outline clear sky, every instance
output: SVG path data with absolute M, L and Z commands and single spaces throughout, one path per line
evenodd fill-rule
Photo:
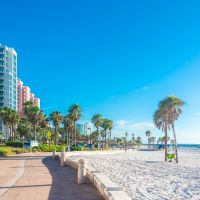
M 176 125 L 179 143 L 200 143 L 200 22 L 200 14 L 199 10 L 200 4 L 199 0 L 162 0 L 139 0 L 112 0 L 78 0 L 74 1 L 62 0 L 36 0 L 32 1 L 22 0 L 14 0 L 12 1 L 1 1 L 1 12 L 0 43 L 15 48 L 18 54 L 18 66 L 19 76 L 25 84 L 30 86 L 33 92 L 41 99 L 42 109 L 47 113 L 56 110 L 66 113 L 68 106 L 73 103 L 79 103 L 83 109 L 82 121 L 90 120 L 94 113 L 101 113 L 106 117 L 115 120 L 115 128 L 113 132 L 114 136 L 122 136 L 127 129 L 129 136 L 134 132 L 146 141 L 144 132 L 150 128 L 156 137 L 163 135 L 152 125 L 152 115 L 156 108 L 159 100 L 171 94 L 177 95 L 187 102 L 182 115 Z

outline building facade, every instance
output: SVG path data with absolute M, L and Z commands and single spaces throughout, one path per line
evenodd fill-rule
M 17 111 L 17 55 L 16 51 L 12 48 L 6 47 L 8 46 L 2 45 L 0 43 L 0 107 L 7 107 Z M 0 132 L 4 134 L 5 134 L 5 127 L 0 119 Z
M 76 126 L 77 129 L 81 135 L 88 135 L 93 132 L 93 125 L 89 122 L 85 122 L 87 123 L 77 123 Z
M 27 101 L 31 101 L 37 106 L 40 108 L 40 99 L 35 97 L 34 93 L 32 93 L 30 88 L 28 86 L 24 86 L 22 81 L 19 78 L 17 82 L 18 88 L 18 111 L 21 117 L 22 116 L 24 115 L 24 105 Z

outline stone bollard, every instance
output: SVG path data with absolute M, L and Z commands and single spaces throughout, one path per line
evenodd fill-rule
M 78 165 L 77 178 L 77 182 L 78 184 L 82 184 L 86 182 L 86 174 L 85 163 L 83 159 L 81 159 L 78 161 Z
M 61 161 L 60 159 L 61 166 L 64 166 L 65 162 L 65 152 L 64 148 L 61 152 Z
M 56 154 L 56 150 L 54 148 L 53 153 L 53 159 L 55 159 Z

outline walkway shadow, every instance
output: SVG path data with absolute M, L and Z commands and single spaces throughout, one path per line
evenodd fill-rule
M 91 183 L 85 184 L 80 185 L 76 184 L 76 171 L 72 168 L 68 166 L 62 167 L 60 167 L 60 164 L 58 160 L 51 157 L 47 157 L 42 160 L 43 164 L 47 167 L 52 177 L 52 185 L 49 196 L 48 200 L 103 200 L 102 196 L 99 193 L 96 189 Z

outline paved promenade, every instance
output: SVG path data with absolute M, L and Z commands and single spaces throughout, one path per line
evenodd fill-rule
M 31 154 L 28 156 L 21 156 L 8 158 L 4 159 L 0 159 L 0 200 L 104 200 L 93 185 L 89 183 L 88 184 L 78 185 L 76 183 L 76 171 L 69 167 L 60 167 L 58 160 L 53 160 L 51 156 L 43 155 L 40 153 L 36 154 Z

